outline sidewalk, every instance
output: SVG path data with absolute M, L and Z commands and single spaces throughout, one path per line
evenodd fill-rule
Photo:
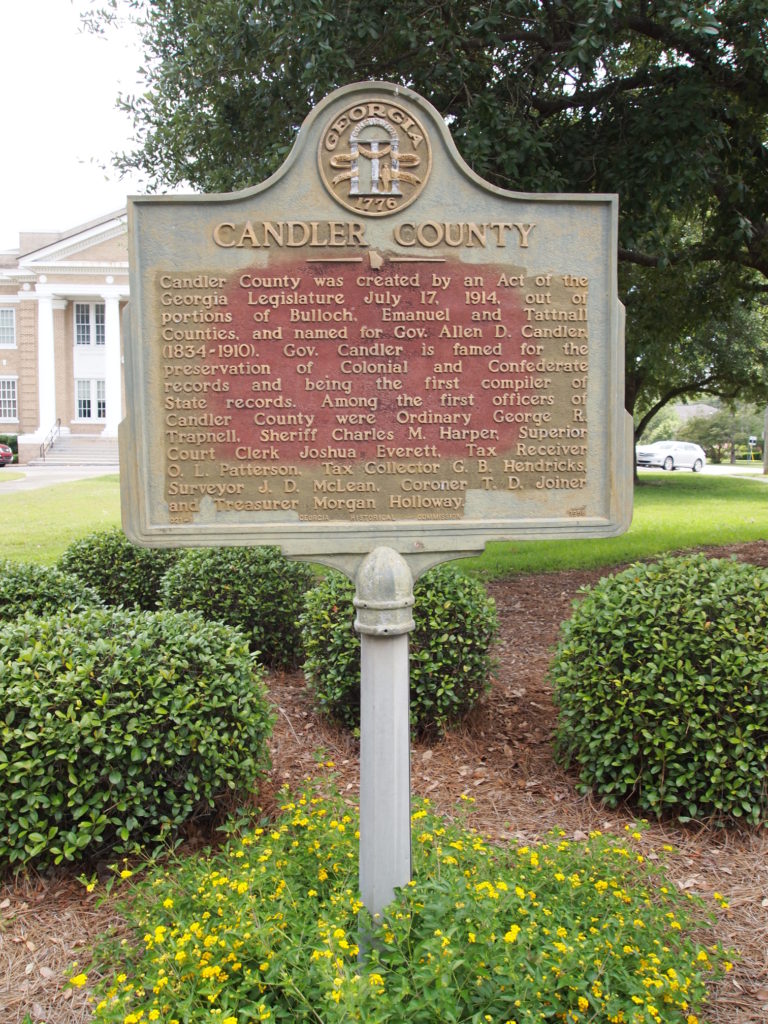
M 732 465 L 728 464 L 707 464 L 702 472 L 718 475 L 759 476 L 764 477 L 762 461 L 749 464 Z
M 119 473 L 119 467 L 116 463 L 114 466 L 105 465 L 95 466 L 45 466 L 11 465 L 0 468 L 0 495 L 5 494 L 38 489 L 61 483 Z M 18 473 L 24 473 L 23 479 L 5 480 L 4 476 L 16 475 Z
M 746 464 L 735 465 L 707 463 L 702 471 L 702 475 L 723 475 L 756 478 L 768 482 L 768 476 L 763 473 L 762 462 L 755 462 L 750 465 Z M 663 471 L 658 467 L 651 468 L 637 467 L 640 477 L 646 473 L 659 473 Z M 689 474 L 691 470 L 679 468 L 675 470 L 673 475 Z

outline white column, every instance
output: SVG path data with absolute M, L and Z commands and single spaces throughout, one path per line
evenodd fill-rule
M 56 394 L 54 332 L 54 302 L 52 294 L 39 294 L 38 299 L 38 387 L 39 421 L 35 436 L 42 440 L 54 425 L 56 418 Z
M 118 425 L 122 418 L 122 383 L 121 364 L 119 299 L 117 295 L 102 295 L 105 302 L 105 381 L 106 419 L 102 436 L 116 437 Z

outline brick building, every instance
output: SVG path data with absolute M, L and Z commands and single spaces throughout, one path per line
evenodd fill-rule
M 122 376 L 121 313 L 129 295 L 126 215 L 124 209 L 63 233 L 21 233 L 17 250 L 0 253 L 0 433 L 18 435 L 21 463 L 40 455 L 40 447 L 58 430 L 61 435 L 115 439 L 124 408 Z

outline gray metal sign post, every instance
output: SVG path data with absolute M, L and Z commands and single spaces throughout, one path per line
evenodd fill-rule
M 388 547 L 378 547 L 363 560 L 357 574 L 355 604 L 357 611 L 355 626 L 361 637 L 360 832 L 359 879 L 362 898 L 368 912 L 375 918 L 393 898 L 395 888 L 407 884 L 411 876 L 410 818 L 409 687 L 408 634 L 413 628 L 413 579 L 409 566 L 400 554 Z

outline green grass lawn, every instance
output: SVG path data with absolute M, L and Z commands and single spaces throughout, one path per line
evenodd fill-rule
M 631 527 L 624 535 L 615 538 L 553 541 L 502 542 L 490 544 L 481 557 L 464 560 L 463 566 L 491 578 L 514 572 L 536 572 L 575 568 L 593 568 L 638 560 L 666 552 L 699 547 L 768 539 L 768 480 L 764 477 L 746 478 L 692 474 L 670 474 L 659 472 L 643 473 L 634 494 L 634 512 Z
M 119 476 L 113 474 L 34 490 L 6 493 L 0 488 L 0 521 L 3 525 L 2 555 L 11 559 L 48 564 L 54 563 L 69 544 L 86 533 L 120 524 Z
M 460 566 L 488 578 L 515 572 L 530 572 L 614 565 L 679 549 L 768 539 L 768 480 L 764 477 L 747 478 L 645 472 L 635 491 L 634 516 L 630 531 L 618 538 L 579 540 L 504 542 L 492 543 L 481 557 L 461 561 Z M 16 559 L 51 564 L 75 538 L 94 530 L 120 524 L 119 481 L 116 474 L 14 494 L 4 494 L 0 487 L 0 515 L 3 525 L 3 555 Z

